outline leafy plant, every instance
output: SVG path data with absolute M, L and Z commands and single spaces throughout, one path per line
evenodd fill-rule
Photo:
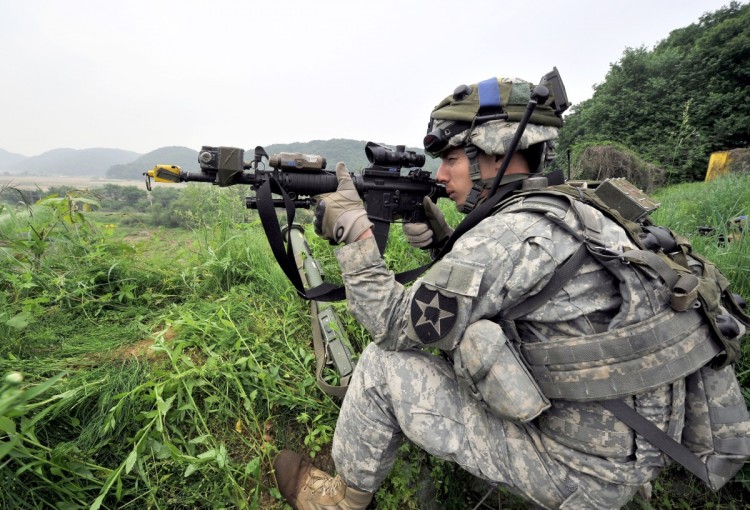
M 284 508 L 271 468 L 273 456 L 283 447 L 313 455 L 316 462 L 331 472 L 330 446 L 339 404 L 316 388 L 307 303 L 298 298 L 275 262 L 257 222 L 243 210 L 234 212 L 233 198 L 216 195 L 216 203 L 231 209 L 195 207 L 192 214 L 198 228 L 150 229 L 147 235 L 135 235 L 110 219 L 82 210 L 72 223 L 64 219 L 65 208 L 33 217 L 46 233 L 44 249 L 13 241 L 35 236 L 18 216 L 26 209 L 2 211 L 0 220 L 9 222 L 0 252 L 0 334 L 0 374 L 12 374 L 0 387 L 0 508 L 126 508 L 141 505 L 152 508 Z M 727 220 L 750 208 L 748 177 L 730 176 L 727 180 L 668 187 L 656 195 L 663 204 L 655 219 L 691 237 L 697 249 L 712 258 L 732 279 L 735 290 L 748 297 L 749 283 L 746 236 L 721 244 L 717 240 Z M 472 508 L 478 500 L 469 475 L 453 464 L 440 462 L 407 442 L 400 452 L 398 464 L 375 497 L 379 508 L 419 508 L 431 504 L 444 509 Z M 695 506 L 741 507 L 748 481 L 746 472 L 716 496 L 680 482 L 680 472 L 674 471 L 658 479 L 652 502 L 634 501 L 638 508 Z M 393 226 L 386 261 L 397 272 L 427 263 L 426 254 L 408 247 L 398 224 Z M 308 240 L 329 281 L 341 282 L 332 247 L 314 236 L 308 224 Z M 347 313 L 345 303 L 334 304 L 356 349 L 362 349 L 370 341 L 368 333 Z M 453 226 L 461 219 L 450 202 L 440 202 Z M 716 227 L 717 236 L 698 236 L 696 227 L 706 224 Z M 511 508 L 519 502 L 502 493 L 496 498 Z M 745 362 L 737 367 L 746 384 L 750 370 Z

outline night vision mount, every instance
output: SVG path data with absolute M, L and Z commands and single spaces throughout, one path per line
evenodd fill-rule
M 551 106 L 554 112 L 558 117 L 562 117 L 563 112 L 567 110 L 570 105 L 565 88 L 564 84 L 556 67 L 553 67 L 553 70 L 544 75 L 540 81 L 540 85 L 544 86 L 552 93 L 553 101 Z

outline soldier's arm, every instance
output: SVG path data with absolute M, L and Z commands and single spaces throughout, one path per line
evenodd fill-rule
M 342 270 L 350 312 L 371 334 L 375 342 L 385 349 L 397 350 L 413 347 L 436 347 L 450 351 L 458 342 L 468 325 L 482 318 L 493 317 L 501 311 L 507 300 L 518 301 L 536 286 L 544 283 L 556 261 L 550 252 L 553 245 L 537 238 L 529 239 L 519 238 L 519 232 L 538 219 L 531 217 L 522 220 L 514 217 L 511 228 L 508 218 L 496 217 L 476 227 L 457 242 L 452 252 L 434 266 L 410 288 L 406 289 L 395 281 L 392 273 L 386 267 L 373 240 L 368 239 L 340 248 L 336 254 Z

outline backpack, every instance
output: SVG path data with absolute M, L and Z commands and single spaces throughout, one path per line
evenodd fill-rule
M 556 270 L 552 278 L 540 292 L 502 314 L 505 321 L 512 321 L 540 307 L 561 289 L 583 263 L 586 251 L 606 266 L 613 260 L 605 260 L 594 244 L 596 227 L 576 203 L 584 203 L 595 208 L 624 229 L 637 249 L 626 251 L 619 256 L 639 269 L 658 274 L 671 290 L 671 310 L 701 324 L 706 337 L 703 357 L 690 360 L 671 360 L 665 370 L 686 374 L 685 426 L 680 444 L 613 395 L 604 396 L 599 402 L 634 430 L 695 475 L 714 491 L 719 489 L 739 471 L 750 454 L 750 416 L 733 365 L 739 358 L 743 328 L 750 328 L 750 316 L 738 305 L 739 297 L 729 293 L 729 281 L 711 262 L 693 251 L 688 240 L 664 227 L 654 225 L 648 214 L 660 206 L 624 179 L 608 179 L 595 188 L 568 184 L 546 187 L 532 182 L 524 185 L 531 190 L 512 194 L 511 199 L 531 195 L 530 205 L 521 210 L 541 212 L 564 228 L 572 230 L 553 213 L 560 208 L 561 197 L 566 200 L 584 227 L 584 234 L 570 231 L 582 240 L 581 248 Z M 545 363 L 559 373 L 561 369 L 560 359 L 571 354 L 533 343 L 534 347 L 551 351 L 537 354 L 546 361 L 530 368 L 547 397 L 574 400 L 591 400 L 590 386 L 563 389 L 551 382 L 544 387 Z M 495 210 L 501 210 L 509 201 L 502 201 Z M 656 380 L 643 379 L 655 385 Z

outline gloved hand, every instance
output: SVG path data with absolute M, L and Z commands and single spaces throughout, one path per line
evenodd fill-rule
M 336 166 L 336 174 L 338 181 L 337 191 L 316 196 L 313 225 L 317 235 L 336 244 L 343 242 L 347 244 L 356 241 L 359 236 L 373 226 L 368 217 L 345 164 L 340 161 Z
M 423 202 L 423 206 L 427 219 L 427 223 L 406 223 L 402 224 L 403 231 L 409 244 L 414 247 L 424 249 L 440 247 L 450 236 L 454 230 L 448 225 L 442 212 L 438 206 L 428 197 L 424 197 Z

